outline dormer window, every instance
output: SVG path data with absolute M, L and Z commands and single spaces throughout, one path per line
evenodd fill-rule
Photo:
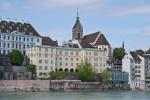
M 27 28 L 24 28 L 24 31 L 27 31 Z
M 12 29 L 12 26 L 8 27 L 11 29 Z
M 1 25 L 2 30 L 4 27 L 4 25 Z
M 37 42 L 39 42 L 39 39 L 37 39 Z
M 17 30 L 19 30 L 19 27 L 17 27 Z

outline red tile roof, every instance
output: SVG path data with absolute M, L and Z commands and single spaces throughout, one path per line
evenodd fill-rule
M 50 37 L 42 37 L 42 45 L 57 46 L 58 46 L 58 45 L 57 41 L 53 41 Z
M 11 32 L 19 30 L 17 31 L 22 32 L 23 32 L 27 35 L 40 36 L 38 32 L 33 28 L 31 24 L 27 23 L 23 23 L 19 22 L 7 21 L 3 20 L 1 21 L 0 22 L 0 29 L 2 33 L 10 33 Z
M 104 35 L 99 32 L 97 32 L 84 36 L 82 40 L 81 41 L 81 46 L 84 48 L 94 48 L 94 46 L 101 45 L 109 45 L 110 46 L 109 42 L 107 40 Z

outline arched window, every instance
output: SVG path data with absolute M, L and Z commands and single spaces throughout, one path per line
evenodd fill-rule
M 63 71 L 62 67 L 61 69 L 60 67 L 59 71 Z
M 70 69 L 70 72 L 74 72 L 74 69 Z
M 68 72 L 68 69 L 66 67 L 65 72 Z

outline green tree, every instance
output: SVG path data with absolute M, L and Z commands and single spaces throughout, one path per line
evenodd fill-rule
M 50 71 L 52 72 L 49 72 L 49 79 L 52 80 L 56 79 L 56 76 L 54 71 Z
M 34 78 L 33 75 L 36 74 L 36 65 L 28 64 L 27 67 L 28 72 L 31 72 L 32 74 L 32 78 Z
M 101 74 L 102 80 L 101 80 L 103 84 L 108 84 L 110 81 L 111 76 L 111 72 L 109 71 L 103 71 Z
M 49 79 L 53 80 L 56 79 L 60 79 L 58 80 L 65 79 L 67 76 L 67 72 L 59 71 L 53 72 L 55 71 L 51 71 L 49 74 Z
M 13 50 L 9 53 L 9 57 L 12 65 L 21 65 L 23 63 L 24 59 L 24 57 L 22 53 L 18 50 L 15 49 Z
M 120 48 L 115 48 L 113 51 L 113 58 L 115 59 L 119 59 L 120 60 L 124 57 L 125 53 L 124 49 Z
M 80 79 L 82 81 L 90 81 L 94 78 L 95 74 L 95 72 L 92 67 L 90 62 L 89 62 L 86 60 L 87 61 L 83 62 L 77 66 L 78 71 L 77 74 L 78 79 Z

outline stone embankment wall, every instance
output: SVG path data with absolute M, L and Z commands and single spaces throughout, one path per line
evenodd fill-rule
M 23 91 L 34 91 L 32 92 L 39 91 L 79 91 L 77 90 L 82 91 L 94 91 L 111 90 L 129 90 L 129 86 L 128 85 L 124 85 L 112 86 L 114 87 L 110 86 L 103 86 L 98 83 L 100 82 L 82 82 L 79 80 L 50 80 L 52 81 L 48 80 L 0 80 L 0 92 L 6 92 Z

